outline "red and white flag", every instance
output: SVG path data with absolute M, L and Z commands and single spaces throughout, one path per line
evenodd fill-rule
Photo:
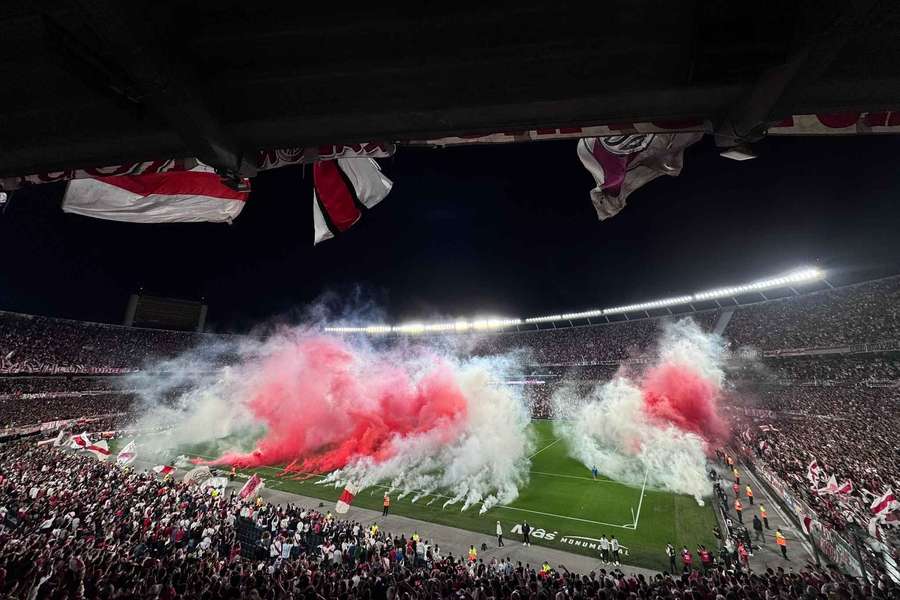
M 260 492 L 264 486 L 264 483 L 258 474 L 253 474 L 241 489 L 239 493 L 240 498 L 245 500 L 252 497 Z
M 702 138 L 703 133 L 648 133 L 579 139 L 577 153 L 582 163 L 595 179 L 596 187 L 589 193 L 600 220 L 612 217 L 625 207 L 628 196 L 635 190 L 662 175 L 678 176 L 682 170 L 684 150 Z
M 87 433 L 83 432 L 82 434 L 77 435 L 73 435 L 70 441 L 70 448 L 75 449 L 85 449 L 90 445 L 90 441 Z
M 348 512 L 354 498 L 358 494 L 359 490 L 358 487 L 352 484 L 348 483 L 341 494 L 336 503 L 335 510 L 336 514 L 344 514 Z
M 249 191 L 235 191 L 224 184 L 213 168 L 202 163 L 190 170 L 71 180 L 67 186 L 62 205 L 63 211 L 90 217 L 119 221 L 143 223 L 199 222 L 230 222 L 239 215 L 249 195 Z M 249 179 L 243 182 L 249 190 Z
M 818 480 L 819 473 L 820 469 L 816 460 L 814 460 L 808 465 L 807 473 L 807 477 L 812 483 Z
M 836 491 L 836 493 L 841 494 L 849 494 L 853 492 L 854 488 L 851 480 L 847 479 L 844 483 L 840 485 Z
M 363 210 L 372 208 L 387 196 L 393 185 L 392 181 L 382 174 L 379 165 L 371 158 L 340 158 L 333 160 L 315 162 L 313 166 L 314 192 L 313 198 L 314 236 L 314 244 L 330 239 L 339 233 L 346 231 L 361 218 Z
M 89 444 L 84 450 L 94 455 L 98 460 L 103 461 L 111 455 L 107 442 L 104 439 L 97 442 Z
M 807 515 L 803 515 L 801 522 L 802 530 L 806 535 L 810 535 L 812 525 L 813 521 L 811 517 Z
M 884 515 L 900 508 L 900 504 L 895 497 L 893 491 L 889 489 L 884 495 L 875 499 L 870 507 L 871 511 L 877 516 Z
M 136 459 L 136 442 L 133 440 L 124 447 L 119 452 L 116 459 L 117 464 L 123 466 L 128 465 Z
M 832 475 L 828 480 L 825 486 L 816 490 L 820 494 L 833 494 L 837 492 L 839 488 L 835 475 Z
M 162 476 L 168 475 L 175 472 L 176 468 L 174 466 L 164 465 L 160 465 L 152 468 L 154 472 Z

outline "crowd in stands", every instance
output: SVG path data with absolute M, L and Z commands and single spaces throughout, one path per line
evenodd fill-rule
M 649 350 L 659 338 L 662 326 L 671 317 L 623 321 L 599 325 L 569 328 L 501 333 L 479 337 L 473 353 L 486 355 L 506 353 L 517 350 L 525 350 L 525 362 L 538 365 L 584 365 L 620 361 L 641 356 Z M 691 316 L 704 330 L 711 330 L 717 318 L 718 312 L 704 312 Z
M 0 430 L 32 425 L 67 419 L 126 413 L 132 408 L 135 396 L 122 388 L 124 384 L 121 377 L 0 377 Z
M 827 355 L 796 357 L 766 358 L 743 365 L 742 378 L 751 381 L 767 381 L 773 383 L 812 385 L 859 383 L 870 385 L 889 384 L 900 381 L 900 353 L 882 353 L 880 354 L 848 355 Z
M 577 574 L 560 565 L 553 567 L 452 556 L 413 532 L 385 532 L 374 524 L 340 520 L 313 507 L 269 505 L 260 499 L 243 502 L 232 493 L 214 494 L 205 489 L 45 447 L 18 442 L 0 447 L 0 597 L 25 600 L 143 598 L 172 600 L 176 598 L 229 599 L 387 600 L 428 598 L 481 600 L 544 599 L 758 598 L 813 599 L 838 597 L 852 599 L 897 597 L 885 578 L 868 584 L 835 571 L 807 567 L 791 572 L 778 568 L 756 573 L 719 564 L 672 575 L 626 574 L 617 569 Z
M 168 357 L 191 348 L 202 338 L 203 334 L 158 330 L 131 328 L 0 312 L 0 373 L 51 373 L 60 372 L 83 373 L 124 371 L 135 370 L 154 357 Z
M 736 347 L 750 346 L 763 350 L 769 350 L 840 346 L 869 343 L 900 339 L 900 275 L 887 279 L 739 308 L 734 314 L 724 333 Z

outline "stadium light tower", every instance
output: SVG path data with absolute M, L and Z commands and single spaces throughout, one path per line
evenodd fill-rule
M 446 332 L 494 331 L 523 324 L 531 324 L 589 318 L 644 311 L 681 305 L 688 305 L 694 302 L 721 299 L 748 293 L 755 293 L 777 288 L 824 279 L 825 271 L 815 267 L 798 268 L 782 275 L 740 285 L 718 288 L 691 294 L 608 308 L 525 318 L 480 318 L 471 320 L 459 319 L 453 321 L 430 323 L 416 322 L 392 326 L 388 325 L 342 326 L 326 327 L 325 331 L 339 333 L 353 333 L 384 334 L 388 333 L 411 334 L 439 333 Z

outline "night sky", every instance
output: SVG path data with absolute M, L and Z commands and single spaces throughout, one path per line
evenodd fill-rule
M 757 145 L 759 159 L 740 163 L 720 158 L 709 139 L 688 150 L 681 178 L 659 178 L 631 196 L 627 209 L 609 221 L 599 222 L 587 195 L 594 182 L 577 160 L 574 141 L 434 150 L 401 148 L 381 165 L 396 184 L 391 194 L 346 234 L 312 247 L 311 171 L 292 168 L 258 175 L 250 200 L 235 224 L 142 225 L 110 222 L 63 214 L 59 208 L 63 186 L 54 184 L 18 191 L 0 220 L 0 309 L 106 322 L 121 322 L 128 295 L 142 286 L 149 293 L 208 301 L 210 326 L 219 331 L 240 331 L 270 319 L 300 320 L 313 302 L 325 302 L 333 312 L 354 311 L 391 322 L 463 316 L 528 316 L 622 304 L 751 280 L 812 263 L 840 274 L 900 273 L 900 137 L 770 138 Z

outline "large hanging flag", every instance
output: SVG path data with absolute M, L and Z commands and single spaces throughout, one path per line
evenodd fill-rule
M 89 444 L 84 450 L 94 455 L 98 460 L 103 461 L 107 459 L 111 454 L 106 441 L 104 439 L 97 442 Z
M 599 218 L 603 220 L 614 216 L 625 207 L 628 196 L 637 189 L 660 176 L 678 176 L 682 170 L 684 150 L 702 138 L 702 132 L 686 133 L 644 133 L 603 137 L 584 138 L 578 141 L 577 153 L 582 163 L 595 179 L 596 187 L 589 193 Z
M 121 449 L 117 456 L 116 461 L 118 465 L 123 466 L 128 465 L 136 459 L 136 442 L 133 440 Z
M 250 191 L 236 191 L 225 185 L 213 168 L 201 163 L 189 170 L 71 180 L 68 184 L 62 204 L 63 211 L 91 217 L 119 221 L 145 223 L 189 222 L 230 222 L 239 215 Z M 249 180 L 244 179 L 243 186 L 249 190 Z
M 344 514 L 348 512 L 354 498 L 358 494 L 359 488 L 352 484 L 348 483 L 341 494 L 336 503 L 335 510 L 336 514 Z
M 382 174 L 379 166 L 372 158 L 341 158 L 334 160 L 316 162 L 313 167 L 314 192 L 313 196 L 314 245 L 348 229 L 360 219 L 364 210 L 372 208 L 387 196 L 393 185 L 392 181 Z
M 260 475 L 254 473 L 241 489 L 239 493 L 240 498 L 244 500 L 249 499 L 258 494 L 264 486 L 264 481 L 258 476 Z

